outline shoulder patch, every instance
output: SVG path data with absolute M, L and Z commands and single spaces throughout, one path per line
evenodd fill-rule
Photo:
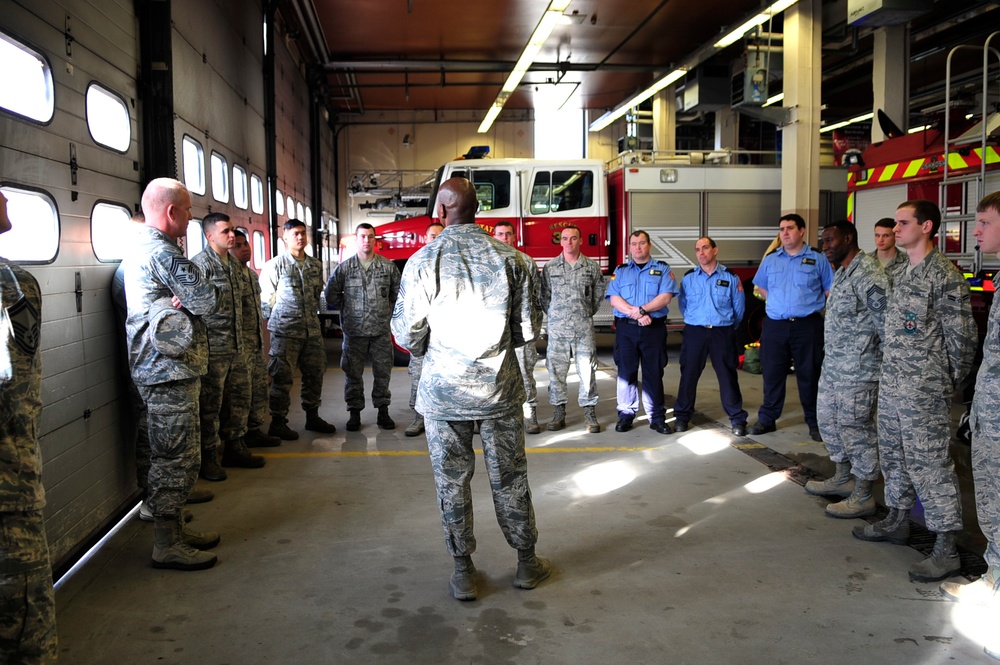
M 40 332 L 39 312 L 28 299 L 22 296 L 15 304 L 8 309 L 8 315 L 10 319 L 15 343 L 22 352 L 29 356 L 34 356 L 39 344 Z
M 671 280 L 675 280 L 675 278 L 674 274 L 672 270 L 670 270 L 669 273 L 668 273 Z
M 866 290 L 866 299 L 868 308 L 874 311 L 884 311 L 887 305 L 887 298 L 884 288 L 877 284 L 873 284 Z
M 737 280 L 736 283 L 738 292 L 742 293 L 744 291 L 743 286 L 741 281 Z
M 198 281 L 198 272 L 196 267 L 186 258 L 182 256 L 172 256 L 170 260 L 169 271 L 180 283 L 189 286 L 195 285 Z

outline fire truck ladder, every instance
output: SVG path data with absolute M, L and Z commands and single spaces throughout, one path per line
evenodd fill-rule
M 1000 62 L 1000 51 L 990 46 L 991 39 L 1000 36 L 999 30 L 989 36 L 982 47 L 971 45 L 956 46 L 949 53 L 946 66 L 945 97 L 944 160 L 943 177 L 939 187 L 939 200 L 942 213 L 942 232 L 938 234 L 939 250 L 945 251 L 949 234 L 958 231 L 960 254 L 950 253 L 951 257 L 966 265 L 971 265 L 972 273 L 977 274 L 982 267 L 982 258 L 977 246 L 969 250 L 976 215 L 975 206 L 986 195 L 987 142 L 992 132 L 1000 126 L 1000 112 L 988 113 L 990 53 Z M 982 114 L 979 122 L 960 136 L 954 138 L 950 137 L 952 107 L 950 98 L 952 78 L 951 69 L 953 54 L 962 49 L 981 49 L 983 53 L 982 82 Z M 963 156 L 977 154 L 979 159 L 979 171 L 954 174 L 956 170 L 965 169 Z M 962 186 L 962 203 L 956 208 L 948 205 L 950 186 Z M 953 165 L 953 156 L 957 159 Z

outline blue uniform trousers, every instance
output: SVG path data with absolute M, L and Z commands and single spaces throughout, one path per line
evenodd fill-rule
M 640 326 L 633 319 L 616 318 L 616 332 L 614 358 L 618 369 L 617 388 L 618 416 L 635 416 L 639 406 L 638 378 L 640 365 L 642 370 L 642 404 L 651 422 L 661 422 L 665 420 L 664 396 L 662 379 L 663 369 L 667 362 L 665 319 L 654 319 L 650 326 Z
M 786 383 L 790 360 L 794 361 L 795 373 L 805 422 L 810 428 L 818 427 L 816 405 L 819 379 L 824 353 L 824 321 L 818 313 L 806 317 L 782 320 L 776 320 L 764 317 L 760 351 L 763 373 L 763 401 L 758 413 L 758 421 L 763 424 L 773 424 L 781 416 L 786 394 Z
M 699 379 L 705 367 L 707 358 L 711 357 L 713 367 L 718 379 L 721 401 L 732 425 L 746 425 L 748 413 L 743 409 L 742 396 L 737 377 L 738 357 L 735 330 L 730 326 L 718 326 L 714 327 L 685 325 L 680 354 L 680 369 L 681 373 L 674 413 L 677 420 L 690 421 L 694 409 Z

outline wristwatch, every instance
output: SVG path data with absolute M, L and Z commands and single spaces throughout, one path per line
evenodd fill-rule
M 640 305 L 639 310 L 640 316 L 645 316 L 648 314 L 646 310 L 641 306 Z

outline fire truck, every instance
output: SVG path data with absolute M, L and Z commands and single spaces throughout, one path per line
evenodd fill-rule
M 719 245 L 719 260 L 736 272 L 745 283 L 745 293 L 752 293 L 750 282 L 764 253 L 776 234 L 776 222 L 780 215 L 781 168 L 775 153 L 641 151 L 624 153 L 607 165 L 598 160 L 465 159 L 448 162 L 437 171 L 428 214 L 376 226 L 380 253 L 400 265 L 424 244 L 424 231 L 431 222 L 438 184 L 449 177 L 468 177 L 476 187 L 481 207 L 476 221 L 490 233 L 499 220 L 512 222 L 518 239 L 518 248 L 534 258 L 540 268 L 560 253 L 560 230 L 570 223 L 581 229 L 583 253 L 598 262 L 606 275 L 628 259 L 628 239 L 633 230 L 647 230 L 652 242 L 652 257 L 668 262 L 678 280 L 697 264 L 693 246 L 699 237 L 710 234 Z M 843 169 L 825 168 L 821 170 L 820 226 L 842 215 L 846 205 L 846 177 Z M 744 342 L 758 339 L 763 305 L 751 296 L 741 336 Z M 594 318 L 597 329 L 611 329 L 613 311 L 607 303 Z M 673 307 L 667 325 L 682 326 L 680 314 Z

